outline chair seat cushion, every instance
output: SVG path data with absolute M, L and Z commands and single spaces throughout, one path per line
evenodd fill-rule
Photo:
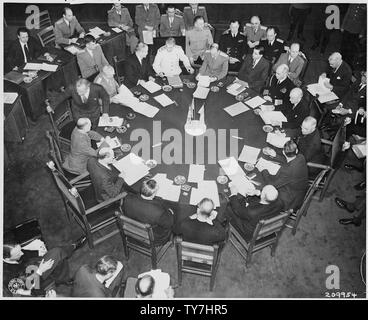
M 60 129 L 60 131 L 59 136 L 70 141 L 72 132 L 76 125 L 74 122 L 69 122 Z

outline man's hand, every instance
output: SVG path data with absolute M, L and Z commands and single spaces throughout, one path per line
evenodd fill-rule
M 155 79 L 155 78 L 151 76 L 150 75 L 148 79 L 150 80 L 148 81 L 153 81 L 154 83 Z
M 53 289 L 51 289 L 47 291 L 45 297 L 48 298 L 56 298 L 57 296 L 56 291 Z
M 334 87 L 330 84 L 329 80 L 326 79 L 324 82 L 325 87 L 332 90 L 333 88 Z
M 26 296 L 30 296 L 31 294 L 31 290 L 18 289 L 16 292 L 16 294 Z
M 350 121 L 352 121 L 350 117 L 346 117 L 344 121 L 344 126 L 346 126 L 352 122 Z
M 194 69 L 193 68 L 189 66 L 186 70 L 187 70 L 188 73 L 193 74 L 194 73 Z
M 282 126 L 282 122 L 280 121 L 275 120 L 271 120 L 271 125 L 274 126 L 280 126 L 281 127 Z
M 359 108 L 357 112 L 358 114 L 364 117 L 366 117 L 366 112 L 363 108 Z
M 144 80 L 140 79 L 139 81 L 138 79 L 137 85 L 139 85 L 143 86 L 145 82 Z
M 236 58 L 230 57 L 229 59 L 229 63 L 232 64 L 239 62 L 240 62 L 240 60 Z
M 48 270 L 51 269 L 54 263 L 54 260 L 50 259 L 45 262 L 44 259 L 43 259 L 40 264 L 37 271 L 38 274 L 41 275 Z
M 332 113 L 337 114 L 345 115 L 350 113 L 349 110 L 341 107 L 339 108 L 334 109 L 333 108 Z
M 211 77 L 209 78 L 210 82 L 214 82 L 217 81 L 217 77 Z
M 106 121 L 109 117 L 108 113 L 103 113 L 102 115 L 102 119 Z
M 167 297 L 168 298 L 174 298 L 175 291 L 174 290 L 170 285 L 166 290 L 165 288 L 165 293 Z
M 319 76 L 322 78 L 326 78 L 327 76 L 327 74 L 325 73 L 323 73 Z
M 47 60 L 47 61 L 52 62 L 53 62 L 54 59 L 52 58 L 50 54 L 46 52 L 44 55 Z
M 246 193 L 247 195 L 252 196 L 260 196 L 261 192 L 260 190 L 255 189 L 253 190 L 248 190 Z
M 83 32 L 79 34 L 79 38 L 84 38 L 85 34 L 85 32 Z
M 200 74 L 198 73 L 196 77 L 195 76 L 196 81 L 199 81 Z
M 158 76 L 162 78 L 163 77 L 166 75 L 162 72 L 160 72 L 159 71 Z
M 50 113 L 54 113 L 54 112 L 50 105 L 47 105 L 46 108 L 47 112 Z
M 73 39 L 69 39 L 69 42 L 70 44 L 75 43 L 73 44 L 77 43 L 78 39 L 79 38 L 71 38 Z

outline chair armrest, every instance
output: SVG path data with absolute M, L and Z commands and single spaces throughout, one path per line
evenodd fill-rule
M 321 139 L 321 143 L 329 145 L 333 145 L 333 142 L 329 140 L 325 139 Z
M 73 185 L 85 178 L 89 176 L 89 172 L 86 172 L 82 174 L 71 180 L 70 181 L 71 184 Z
M 87 210 L 86 211 L 86 215 L 93 213 L 116 202 L 122 199 L 122 198 L 126 197 L 127 193 L 125 191 L 117 196 L 111 199 L 109 199 L 99 204 L 92 207 Z
M 308 162 L 307 165 L 309 167 L 323 169 L 327 170 L 330 169 L 330 166 L 325 165 L 321 164 L 314 163 L 312 162 Z

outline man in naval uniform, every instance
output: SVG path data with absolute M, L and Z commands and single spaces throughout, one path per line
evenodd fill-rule
M 278 60 L 280 56 L 284 51 L 284 44 L 283 40 L 276 38 L 277 34 L 274 28 L 270 26 L 267 30 L 266 35 L 267 39 L 266 40 L 262 40 L 260 41 L 260 45 L 264 47 L 264 57 L 268 60 L 273 64 Z
M 135 22 L 138 27 L 138 30 L 140 41 L 143 42 L 143 31 L 153 31 L 153 37 L 156 37 L 158 35 L 159 29 L 160 20 L 161 18 L 159 9 L 157 4 L 149 3 L 145 3 L 136 6 L 135 11 Z
M 259 45 L 260 44 L 260 40 L 262 40 L 266 39 L 266 32 L 267 28 L 266 27 L 261 25 L 261 22 L 259 17 L 254 15 L 251 19 L 251 23 L 247 23 L 244 28 L 244 34 L 247 40 L 247 43 L 248 47 L 246 51 L 251 52 L 254 47 Z
M 167 9 L 167 13 L 162 15 L 161 17 L 160 28 L 160 37 L 164 37 L 185 36 L 185 27 L 183 17 L 180 16 L 175 14 L 175 7 L 171 5 L 169 5 Z

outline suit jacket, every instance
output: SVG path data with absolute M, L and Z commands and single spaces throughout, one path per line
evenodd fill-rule
M 204 19 L 205 23 L 208 23 L 208 19 L 206 9 L 204 6 L 198 6 L 197 9 L 196 15 L 193 14 L 193 11 L 191 7 L 190 6 L 186 6 L 183 10 L 183 16 L 186 30 L 188 30 L 193 27 L 194 23 L 194 20 L 195 16 L 202 16 Z
M 87 78 L 94 74 L 98 72 L 101 72 L 104 66 L 109 65 L 109 64 L 103 53 L 101 46 L 99 44 L 92 50 L 93 58 L 91 55 L 86 48 L 83 52 L 77 54 L 77 61 L 83 78 Z
M 59 19 L 55 24 L 54 30 L 55 36 L 55 41 L 56 45 L 62 44 L 63 45 L 68 45 L 69 43 L 69 39 L 73 38 L 76 32 L 79 34 L 85 32 L 83 28 L 81 26 L 76 18 L 75 16 L 69 25 L 70 29 L 63 18 Z
M 284 44 L 283 40 L 279 39 L 275 39 L 271 46 L 268 40 L 261 40 L 259 45 L 264 47 L 264 54 L 263 56 L 272 63 L 276 62 L 284 51 Z
M 164 204 L 163 200 L 156 198 L 152 200 L 148 200 L 144 199 L 139 195 L 128 194 L 124 200 L 123 208 L 126 216 L 130 218 L 138 221 L 142 223 L 146 223 L 151 225 L 153 229 L 154 239 L 156 245 L 160 245 L 165 243 L 169 239 L 174 221 L 173 215 Z
M 13 69 L 15 66 L 20 67 L 24 65 L 25 63 L 25 59 L 21 45 L 18 39 L 17 39 L 12 42 L 12 43 L 9 48 L 9 50 L 7 58 L 6 58 L 8 65 L 9 70 Z M 32 60 L 37 59 L 40 54 L 44 51 L 38 41 L 31 37 L 30 36 L 27 45 L 29 53 L 29 57 L 28 62 Z
M 287 122 L 282 124 L 283 128 L 290 129 L 299 129 L 302 123 L 306 117 L 310 115 L 310 111 L 309 106 L 306 100 L 302 99 L 296 106 L 291 105 L 290 101 L 289 101 L 278 109 L 281 109 L 287 119 Z
M 263 26 L 259 26 L 256 32 L 254 32 L 254 31 L 251 24 L 249 23 L 247 23 L 244 28 L 244 34 L 247 40 L 248 43 L 248 41 L 255 42 L 260 41 L 264 39 L 266 39 L 266 33 L 267 27 Z
M 138 27 L 138 32 L 141 40 L 142 42 L 143 38 L 142 31 L 145 30 L 145 26 L 149 26 L 152 27 L 156 31 L 156 35 L 158 34 L 160 21 L 161 17 L 159 9 L 157 5 L 157 4 L 150 3 L 149 6 L 149 10 L 146 12 L 144 5 L 141 4 L 136 6 L 135 11 L 135 22 Z
M 70 152 L 65 159 L 63 166 L 66 169 L 71 172 L 79 174 L 85 173 L 87 170 L 87 162 L 90 157 L 97 157 L 97 151 L 91 147 L 91 139 L 98 141 L 103 137 L 98 133 L 94 131 L 90 131 L 87 133 L 81 132 L 77 127 L 72 131 L 71 138 L 71 147 Z
M 239 79 L 247 82 L 250 88 L 258 92 L 259 93 L 264 85 L 268 76 L 269 70 L 269 62 L 265 58 L 261 57 L 261 58 L 254 68 L 252 68 L 253 62 L 252 56 L 248 55 L 245 59 L 239 71 L 238 76 Z
M 183 240 L 186 241 L 204 245 L 211 245 L 218 244 L 223 241 L 224 241 L 226 237 L 226 233 L 225 229 L 217 219 L 212 220 L 213 225 L 209 225 L 208 223 L 200 221 L 196 219 L 190 219 L 190 217 L 187 217 L 175 225 L 174 229 L 174 233 L 182 236 Z
M 160 35 L 161 37 L 165 37 L 182 36 L 182 30 L 185 30 L 184 20 L 181 16 L 175 15 L 172 23 L 170 27 L 170 25 L 169 18 L 166 13 L 161 16 L 160 27 Z
M 327 73 L 327 77 L 330 78 L 330 83 L 333 87 L 332 91 L 341 99 L 343 99 L 343 98 L 347 92 L 348 92 L 352 76 L 352 71 L 349 65 L 344 61 L 343 61 L 339 68 L 338 68 L 336 72 L 330 67 L 328 69 Z
M 139 79 L 140 80 L 145 80 L 147 81 L 149 76 L 153 76 L 154 72 L 150 63 L 147 58 L 142 59 L 142 66 L 140 63 L 138 58 L 135 53 L 131 55 L 130 55 L 126 61 L 125 64 L 125 83 L 128 88 L 131 88 L 137 85 Z
M 289 69 L 289 78 L 295 83 L 296 80 L 299 80 L 299 76 L 303 68 L 304 63 L 305 63 L 302 57 L 298 56 L 297 57 L 293 59 L 291 63 L 289 61 L 289 53 L 282 53 L 273 68 L 274 73 L 278 67 L 282 64 L 284 64 L 288 65 Z
M 113 198 L 119 195 L 123 191 L 123 187 L 125 182 L 123 178 L 119 177 L 117 172 L 113 168 L 110 170 L 98 162 L 97 158 L 89 158 L 87 162 L 87 169 L 90 174 L 91 180 L 95 191 L 96 201 L 101 202 Z
M 297 140 L 298 149 L 299 151 L 304 157 L 306 161 L 307 162 L 322 163 L 323 159 L 323 152 L 322 148 L 321 139 L 318 129 L 316 129 L 313 133 L 306 135 L 300 135 Z
M 267 219 L 273 217 L 277 215 L 282 211 L 283 205 L 282 201 L 279 199 L 269 204 L 261 204 L 259 201 L 259 197 L 251 196 L 253 197 L 245 197 L 239 194 L 230 197 L 229 207 L 227 209 L 227 213 L 229 217 L 231 223 L 244 237 L 245 241 L 250 241 L 252 238 L 256 227 L 259 221 L 263 219 Z
M 218 56 L 214 59 L 211 55 L 210 51 L 208 49 L 204 55 L 204 60 L 202 65 L 200 69 L 199 70 L 199 74 L 209 76 L 215 76 L 219 80 L 223 78 L 227 75 L 229 62 L 229 58 L 225 53 L 221 52 L 219 52 Z
M 120 14 L 118 14 L 118 13 L 114 7 L 108 11 L 108 23 L 109 27 L 118 27 L 121 25 L 125 25 L 131 28 L 133 28 L 133 21 L 129 12 L 127 8 L 123 6 L 122 5 Z
M 269 95 L 272 99 L 276 106 L 276 104 L 277 104 L 275 100 L 279 100 L 279 104 L 283 104 L 288 102 L 289 100 L 289 96 L 290 92 L 295 86 L 291 80 L 288 77 L 285 79 L 279 84 L 277 79 L 275 75 L 271 79 L 270 83 L 270 87 L 268 88 L 269 92 Z
M 279 198 L 283 201 L 285 210 L 292 209 L 296 210 L 302 205 L 304 197 L 308 187 L 308 170 L 305 159 L 301 153 L 297 154 L 295 159 L 287 163 L 281 165 L 280 169 L 276 175 L 270 175 L 267 170 L 262 171 L 262 175 L 266 184 L 272 184 L 278 189 L 279 193 Z

